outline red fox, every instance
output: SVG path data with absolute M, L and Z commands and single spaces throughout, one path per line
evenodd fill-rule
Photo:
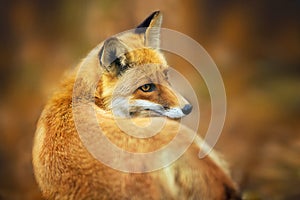
M 90 199 L 154 199 L 214 199 L 219 200 L 240 199 L 236 185 L 230 177 L 227 167 L 214 151 L 202 159 L 197 158 L 200 149 L 199 136 L 188 148 L 181 157 L 163 168 L 143 173 L 123 172 L 112 168 L 104 164 L 93 156 L 87 149 L 80 138 L 74 118 L 74 101 L 79 101 L 92 106 L 95 111 L 98 124 L 101 128 L 103 133 L 113 144 L 127 151 L 142 153 L 152 152 L 163 147 L 171 142 L 176 135 L 180 124 L 178 120 L 192 111 L 192 106 L 188 101 L 172 88 L 168 81 L 168 64 L 159 49 L 159 31 L 162 21 L 162 15 L 158 10 L 152 14 L 134 30 L 108 39 L 93 49 L 77 68 L 66 77 L 58 89 L 46 105 L 39 119 L 35 135 L 33 150 L 33 163 L 35 177 L 45 199 L 69 199 L 73 200 Z M 165 120 L 164 126 L 157 135 L 146 138 L 138 138 L 126 133 L 118 127 L 115 118 L 120 118 L 129 123 L 132 119 L 138 124 L 145 124 L 153 117 Z M 132 163 L 134 167 L 141 168 L 149 166 L 155 160 L 146 160 L 139 163 Z M 89 133 L 96 134 L 95 127 L 87 122 L 84 126 L 85 134 Z M 89 113 L 82 109 L 80 115 L 82 119 L 89 120 Z M 182 125 L 181 132 L 188 135 L 193 131 Z M 142 134 L 141 129 L 133 130 L 134 135 Z M 84 64 L 85 68 L 80 72 L 85 76 L 78 76 L 78 72 Z M 166 155 L 161 155 L 160 160 L 166 159 L 172 152 Z M 112 160 L 119 158 L 108 158 Z

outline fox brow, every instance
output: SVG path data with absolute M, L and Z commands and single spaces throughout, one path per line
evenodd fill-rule
M 120 78 L 118 82 L 118 86 L 114 89 L 117 94 L 128 95 L 134 92 L 137 87 L 151 82 L 152 83 L 162 83 L 167 80 L 167 78 L 164 73 L 164 69 L 159 69 L 152 67 L 148 66 L 148 64 L 140 68 L 129 68 L 124 74 L 120 76 Z M 136 88 L 133 88 L 132 86 L 136 86 Z M 148 69 L 144 68 L 149 67 Z M 149 69 L 150 67 L 151 69 L 150 71 Z
M 153 64 L 148 64 L 147 64 L 143 67 L 142 67 L 138 69 L 142 72 L 142 76 L 150 82 L 154 82 L 153 83 L 157 82 L 158 83 L 162 81 L 160 80 L 168 80 L 168 73 L 169 69 L 168 67 L 157 64 L 154 64 L 157 67 L 153 67 Z M 151 70 L 148 69 L 150 68 Z

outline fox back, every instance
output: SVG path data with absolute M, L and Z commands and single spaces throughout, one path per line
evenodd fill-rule
M 108 166 L 97 159 L 85 146 L 78 132 L 77 121 L 81 122 L 81 134 L 94 138 L 93 134 L 98 135 L 97 131 L 100 126 L 102 133 L 116 146 L 129 152 L 144 153 L 152 152 L 162 148 L 171 142 L 176 136 L 179 130 L 187 136 L 182 139 L 179 143 L 188 143 L 189 137 L 194 132 L 177 121 L 192 111 L 192 106 L 188 101 L 172 88 L 168 80 L 168 65 L 163 55 L 159 50 L 159 30 L 162 20 L 162 14 L 157 11 L 152 14 L 134 30 L 129 32 L 112 37 L 100 44 L 87 55 L 74 71 L 70 72 L 65 78 L 58 89 L 47 103 L 39 119 L 35 135 L 33 150 L 33 163 L 35 176 L 43 195 L 47 199 L 172 199 L 240 199 L 236 187 L 229 174 L 227 167 L 214 151 L 208 156 L 202 159 L 198 158 L 201 138 L 197 137 L 180 158 L 163 168 L 143 173 L 123 172 Z M 131 134 L 127 134 L 118 125 L 116 117 L 126 124 L 134 123 L 143 126 L 155 117 L 157 123 L 164 120 L 165 124 L 159 133 L 151 137 L 143 138 L 134 137 L 133 135 L 143 135 L 142 129 L 130 129 Z M 125 162 L 124 165 L 128 165 L 135 169 L 146 169 L 158 160 L 150 160 L 135 162 Z M 168 159 L 174 152 L 170 151 L 158 156 L 159 161 Z M 88 108 L 92 108 L 97 120 L 97 125 L 88 122 L 92 116 Z M 73 103 L 78 103 L 85 106 L 79 108 Z M 107 157 L 113 161 L 118 158 Z M 75 115 L 80 117 L 75 119 Z

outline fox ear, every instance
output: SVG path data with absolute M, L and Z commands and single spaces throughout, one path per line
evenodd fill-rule
M 119 74 L 127 68 L 125 56 L 124 55 L 128 50 L 127 46 L 118 39 L 113 37 L 105 41 L 102 48 L 101 49 L 98 56 L 99 56 L 100 65 L 110 72 L 115 71 Z
M 144 33 L 145 35 L 145 46 L 155 48 L 155 49 L 159 48 L 160 44 L 160 30 L 162 22 L 162 15 L 160 11 L 155 11 L 138 26 L 136 30 L 136 33 Z

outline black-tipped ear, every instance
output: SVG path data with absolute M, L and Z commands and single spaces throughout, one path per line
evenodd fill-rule
M 145 34 L 145 46 L 155 48 L 159 48 L 160 44 L 160 30 L 162 22 L 162 15 L 160 11 L 155 11 L 148 17 L 137 27 L 136 32 L 140 34 L 143 33 Z
M 123 71 L 127 68 L 126 63 L 125 57 L 124 54 L 129 51 L 128 50 L 127 46 L 118 39 L 116 38 L 110 38 L 104 42 L 103 46 L 100 51 L 99 53 L 99 57 L 100 65 L 110 72 L 115 70 L 118 74 Z
M 157 17 L 160 13 L 160 11 L 156 11 L 154 12 L 150 15 L 138 26 L 136 27 L 139 28 L 146 28 L 150 26 L 152 20 Z M 143 29 L 138 29 L 141 30 Z

